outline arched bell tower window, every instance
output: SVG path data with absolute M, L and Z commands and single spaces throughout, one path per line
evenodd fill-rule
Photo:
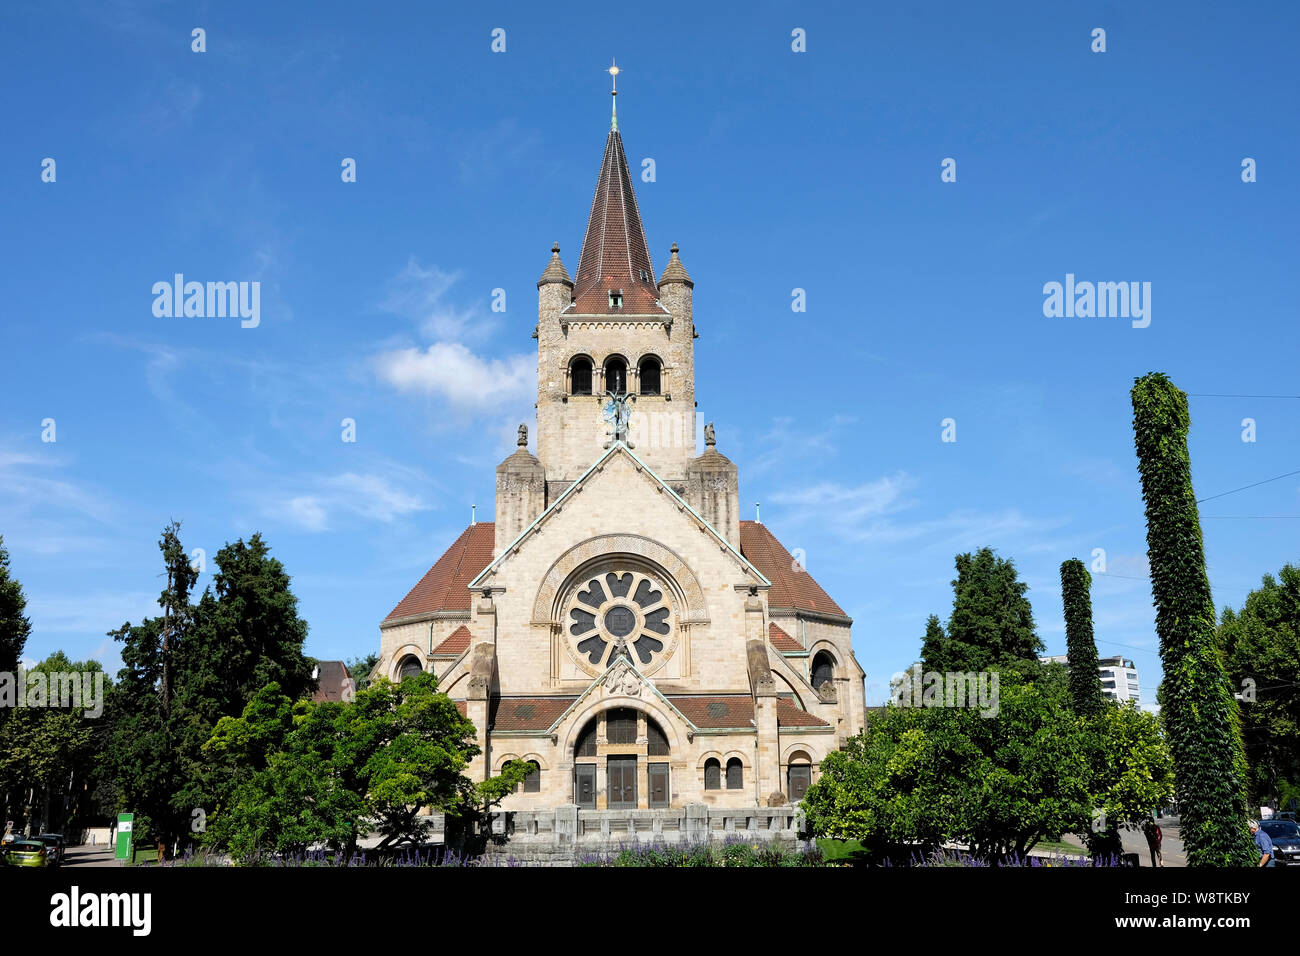
M 814 689 L 820 689 L 822 684 L 832 681 L 834 676 L 835 659 L 827 651 L 821 651 L 813 658 L 811 673 L 811 683 Z
M 399 666 L 398 673 L 399 682 L 406 680 L 409 677 L 415 676 L 423 672 L 423 667 L 420 661 L 414 655 L 408 655 L 402 659 Z
M 606 391 L 617 392 L 627 392 L 627 366 L 625 361 L 618 357 L 612 357 L 606 361 L 604 368 Z
M 570 369 L 570 391 L 572 395 L 592 395 L 592 388 L 593 366 L 589 358 L 579 357 L 573 360 Z
M 647 396 L 657 396 L 661 394 L 661 365 L 658 359 L 652 356 L 642 359 L 639 366 L 640 394 Z

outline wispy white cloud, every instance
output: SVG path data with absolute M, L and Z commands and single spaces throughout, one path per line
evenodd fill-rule
M 431 507 L 418 495 L 399 487 L 388 475 L 348 473 L 310 480 L 310 491 L 294 494 L 274 493 L 265 497 L 261 509 L 265 519 L 284 521 L 308 532 L 328 531 L 337 522 L 351 518 L 358 518 L 388 524 L 412 513 L 427 510 Z
M 102 524 L 112 521 L 117 513 L 117 508 L 106 494 L 89 486 L 57 477 L 56 470 L 66 466 L 67 462 L 58 454 L 55 443 L 43 445 L 41 453 L 10 447 L 0 449 L 0 500 L 10 520 L 18 516 L 40 519 L 61 513 L 71 513 Z
M 916 481 L 905 473 L 900 472 L 894 475 L 882 477 L 874 481 L 856 485 L 845 485 L 834 482 L 824 481 L 802 488 L 787 490 L 771 495 L 770 499 L 774 504 L 788 506 L 801 512 L 806 519 L 821 514 L 859 528 L 873 519 L 902 510 L 911 504 L 905 498 L 906 493 L 916 486 Z
M 900 472 L 865 483 L 850 485 L 829 481 L 782 491 L 768 497 L 772 503 L 790 508 L 786 519 L 797 525 L 824 525 L 830 534 L 858 544 L 909 544 L 921 548 L 965 549 L 1050 531 L 1068 523 L 1068 518 L 1030 516 L 1013 507 L 990 512 L 965 509 L 954 510 L 943 515 L 910 521 L 900 520 L 899 515 L 916 506 L 917 500 L 909 494 L 919 486 L 911 475 Z
M 380 380 L 400 391 L 439 396 L 462 410 L 487 411 L 526 401 L 535 385 L 535 365 L 532 356 L 515 355 L 500 359 L 480 357 L 458 342 L 436 342 L 426 349 L 410 348 L 387 351 L 375 357 L 375 369 Z
M 404 269 L 391 280 L 378 308 L 382 311 L 401 316 L 417 323 L 420 330 L 426 337 L 439 340 L 460 339 L 470 332 L 477 332 L 496 324 L 480 309 L 459 307 L 447 301 L 447 294 L 460 278 L 460 272 L 446 271 L 435 265 L 423 266 L 415 257 L 411 257 Z

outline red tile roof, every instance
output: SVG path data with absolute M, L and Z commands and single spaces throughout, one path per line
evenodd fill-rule
M 545 730 L 551 726 L 577 698 L 571 697 L 531 697 L 517 698 L 511 697 L 493 699 L 489 717 L 489 726 L 495 731 Z
M 463 700 L 456 700 L 454 702 L 462 717 L 467 716 L 467 701 Z
M 806 650 L 798 641 L 774 623 L 770 623 L 769 630 L 769 641 L 778 652 L 802 652 Z
M 797 609 L 847 617 L 845 613 L 828 595 L 806 570 L 796 570 L 794 560 L 788 551 L 763 524 L 755 521 L 740 521 L 741 553 L 773 584 L 768 593 L 768 607 L 792 607 Z
M 753 726 L 753 699 L 747 695 L 702 695 L 698 696 L 669 696 L 668 700 L 695 726 L 701 728 L 749 728 Z
M 317 666 L 317 689 L 312 696 L 314 702 L 343 701 L 348 698 L 348 692 L 355 692 L 355 683 L 347 672 L 346 665 L 341 661 L 318 661 Z
M 491 561 L 495 538 L 494 522 L 479 522 L 466 529 L 384 620 L 389 621 L 411 616 L 449 610 L 469 610 L 471 597 L 468 585 Z
M 667 310 L 658 303 L 659 293 L 620 134 L 617 129 L 611 129 L 608 135 L 604 155 L 576 273 L 572 303 L 566 313 L 606 315 L 641 314 L 668 315 Z M 623 292 L 621 309 L 609 306 L 610 290 Z
M 466 626 L 461 625 L 434 649 L 431 656 L 458 656 L 468 649 L 471 638 L 471 634 Z
M 668 700 L 695 726 L 702 729 L 752 728 L 754 714 L 753 699 L 747 695 L 692 695 L 688 696 L 669 696 Z M 785 698 L 777 698 L 777 711 L 778 725 L 782 727 L 830 727 L 827 722 L 799 709 L 793 702 Z
M 777 708 L 778 726 L 783 727 L 830 727 L 829 723 L 799 708 L 792 700 L 780 696 L 777 700 Z

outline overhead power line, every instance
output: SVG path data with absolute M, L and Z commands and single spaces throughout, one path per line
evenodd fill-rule
M 1201 504 L 1205 502 L 1246 490 L 1289 477 L 1300 475 L 1300 470 L 1290 472 L 1221 493 L 1197 500 L 1196 504 Z
M 1240 394 L 1210 393 L 1188 393 L 1189 397 L 1239 398 L 1252 399 L 1300 399 L 1300 395 L 1262 395 Z

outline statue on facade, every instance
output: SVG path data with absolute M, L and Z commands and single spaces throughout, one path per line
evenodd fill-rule
M 704 435 L 705 445 L 708 447 L 714 447 L 716 444 L 716 439 L 714 426 L 713 422 L 709 422 L 704 427 Z
M 608 449 L 614 442 L 621 441 L 630 448 L 635 447 L 629 439 L 629 425 L 631 413 L 631 403 L 636 398 L 623 390 L 606 391 L 607 402 L 602 409 L 603 417 L 610 427 L 606 434 L 607 440 L 603 446 Z
M 528 430 L 526 424 L 521 423 L 518 427 L 517 445 L 522 448 L 526 448 L 528 443 Z

